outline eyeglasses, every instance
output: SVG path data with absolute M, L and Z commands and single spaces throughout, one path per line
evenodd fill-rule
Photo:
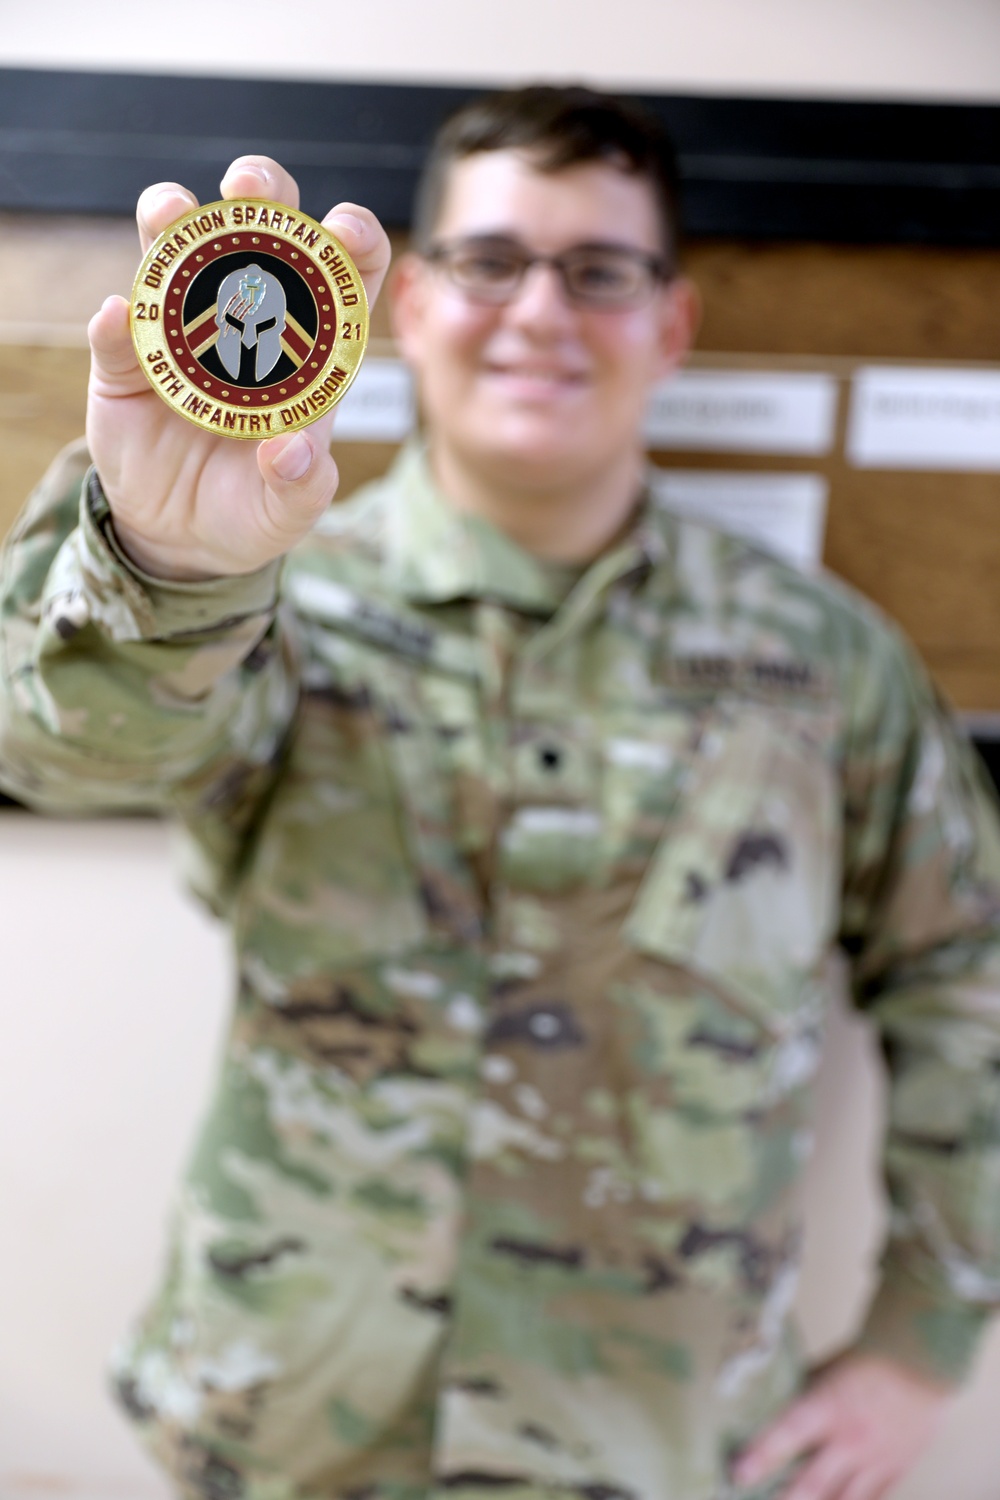
M 473 301 L 502 306 L 515 297 L 529 268 L 538 265 L 551 266 L 558 274 L 565 297 L 571 304 L 594 309 L 619 310 L 638 306 L 650 298 L 657 285 L 668 279 L 666 262 L 660 257 L 637 249 L 607 244 L 578 245 L 554 256 L 534 255 L 515 241 L 485 237 L 471 238 L 433 245 L 424 252 L 424 259 L 440 267 L 451 283 Z

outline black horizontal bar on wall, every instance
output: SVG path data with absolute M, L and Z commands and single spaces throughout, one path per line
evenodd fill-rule
M 408 225 L 415 180 L 435 129 L 448 112 L 481 90 L 459 87 L 127 74 L 0 68 L 0 208 L 129 214 L 141 189 L 153 180 L 181 180 L 206 201 L 218 196 L 218 181 L 231 158 L 252 150 L 281 160 L 299 180 L 305 210 L 320 215 L 342 198 L 367 203 L 391 228 Z M 1000 245 L 1000 106 L 641 94 L 633 96 L 664 120 L 678 147 L 686 228 L 695 237 L 785 238 L 862 243 L 922 242 L 945 245 Z

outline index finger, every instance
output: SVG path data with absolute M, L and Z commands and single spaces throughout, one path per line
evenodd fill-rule
M 220 185 L 222 199 L 248 198 L 270 200 L 297 210 L 300 200 L 299 189 L 296 180 L 274 159 L 261 155 L 249 154 L 236 159 L 227 170 Z
M 161 182 L 146 188 L 137 200 L 136 217 L 141 246 L 141 255 L 145 255 L 153 242 L 167 226 L 198 205 L 198 199 L 184 186 L 175 182 Z

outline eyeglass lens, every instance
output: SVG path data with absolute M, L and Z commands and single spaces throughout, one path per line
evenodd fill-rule
M 558 272 L 565 293 L 571 301 L 594 306 L 620 306 L 639 301 L 649 294 L 662 273 L 655 257 L 623 247 L 581 246 L 551 257 L 533 256 L 518 245 L 477 241 L 434 247 L 429 256 L 440 264 L 455 284 L 468 295 L 492 302 L 504 302 L 516 293 L 528 269 L 538 263 L 549 264 Z

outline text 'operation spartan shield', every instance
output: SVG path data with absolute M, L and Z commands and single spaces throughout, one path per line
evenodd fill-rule
M 369 333 L 368 303 L 360 274 L 338 238 L 308 216 L 267 200 L 230 200 L 205 205 L 174 221 L 154 242 L 138 270 L 131 297 L 131 333 L 140 364 L 153 389 L 179 414 L 212 434 L 258 440 L 298 429 L 317 419 L 347 391 L 361 363 Z

